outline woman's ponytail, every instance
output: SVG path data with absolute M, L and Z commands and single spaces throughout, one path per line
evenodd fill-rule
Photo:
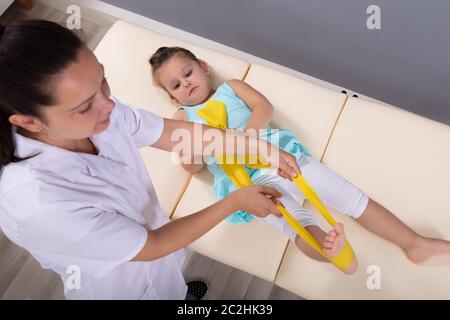
M 55 98 L 52 94 L 51 85 L 55 76 L 76 60 L 80 51 L 84 44 L 73 32 L 56 23 L 43 20 L 27 20 L 5 27 L 0 25 L 0 170 L 9 163 L 24 160 L 16 157 L 14 139 L 12 128 L 8 118 L 12 115 L 17 114 L 33 116 L 47 122 L 42 116 L 42 107 L 49 107 L 55 104 Z
M 14 154 L 15 150 L 12 131 L 12 126 L 8 119 L 8 117 L 2 113 L 0 113 L 0 170 L 7 164 L 18 161 Z
M 0 107 L 0 171 L 3 167 L 3 166 L 11 162 L 15 162 L 15 150 L 12 132 L 12 126 L 8 119 L 8 117 L 5 113 L 5 108 Z M 1 23 L 0 25 L 0 44 L 1 46 L 1 41 L 5 28 Z

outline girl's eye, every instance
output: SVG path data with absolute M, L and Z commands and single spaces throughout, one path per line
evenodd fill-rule
M 174 90 L 178 89 L 180 85 L 178 82 L 174 87 Z
M 192 70 L 191 70 L 187 72 L 186 77 L 188 77 L 192 74 Z
M 79 112 L 81 114 L 83 114 L 87 112 L 91 109 L 91 104 L 89 104 L 87 108 Z

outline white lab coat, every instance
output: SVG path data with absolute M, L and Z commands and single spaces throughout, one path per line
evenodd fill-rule
M 52 269 L 59 274 L 64 282 L 66 299 L 184 299 L 187 289 L 181 270 L 185 257 L 184 249 L 157 260 L 149 262 L 129 262 L 143 247 L 147 238 L 147 228 L 155 229 L 169 221 L 159 204 L 154 188 L 138 149 L 153 144 L 161 135 L 164 123 L 162 118 L 150 112 L 125 105 L 115 99 L 116 105 L 112 112 L 108 128 L 90 138 L 99 152 L 98 156 L 70 151 L 27 138 L 17 133 L 17 128 L 13 127 L 17 156 L 23 157 L 40 153 L 31 159 L 7 165 L 0 174 L 0 227 L 10 240 L 29 251 L 43 267 Z

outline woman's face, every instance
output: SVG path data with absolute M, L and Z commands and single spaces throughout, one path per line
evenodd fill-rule
M 60 74 L 54 78 L 52 93 L 56 101 L 56 105 L 47 107 L 43 107 L 41 112 L 45 119 L 45 123 L 28 116 L 18 116 L 29 118 L 27 119 L 16 119 L 21 127 L 23 127 L 29 131 L 39 131 L 37 136 L 43 138 L 44 141 L 51 141 L 68 142 L 71 140 L 81 140 L 100 132 L 106 129 L 109 124 L 109 118 L 115 104 L 110 98 L 110 88 L 104 76 L 103 66 L 99 63 L 93 53 L 87 47 L 80 50 L 77 61 L 71 64 Z
M 208 65 L 202 61 L 195 61 L 179 53 L 178 53 L 162 64 L 156 75 L 164 89 L 181 105 L 190 106 L 199 104 L 205 101 L 209 96 L 212 90 L 212 87 L 209 75 Z

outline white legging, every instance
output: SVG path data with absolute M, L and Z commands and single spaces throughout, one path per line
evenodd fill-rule
M 369 197 L 363 193 L 360 189 L 312 157 L 308 156 L 303 156 L 298 163 L 304 177 L 315 191 L 325 206 L 352 217 L 356 219 L 361 216 L 368 204 Z M 317 214 L 301 206 L 305 198 L 303 194 L 293 182 L 279 176 L 274 169 L 269 169 L 264 171 L 261 175 L 252 180 L 254 184 L 269 186 L 278 190 L 283 195 L 279 199 L 289 212 L 305 227 L 318 224 L 316 218 Z M 258 218 L 260 222 L 271 226 L 287 235 L 290 239 L 294 241 L 297 233 L 291 228 L 284 218 L 270 215 L 264 218 Z

